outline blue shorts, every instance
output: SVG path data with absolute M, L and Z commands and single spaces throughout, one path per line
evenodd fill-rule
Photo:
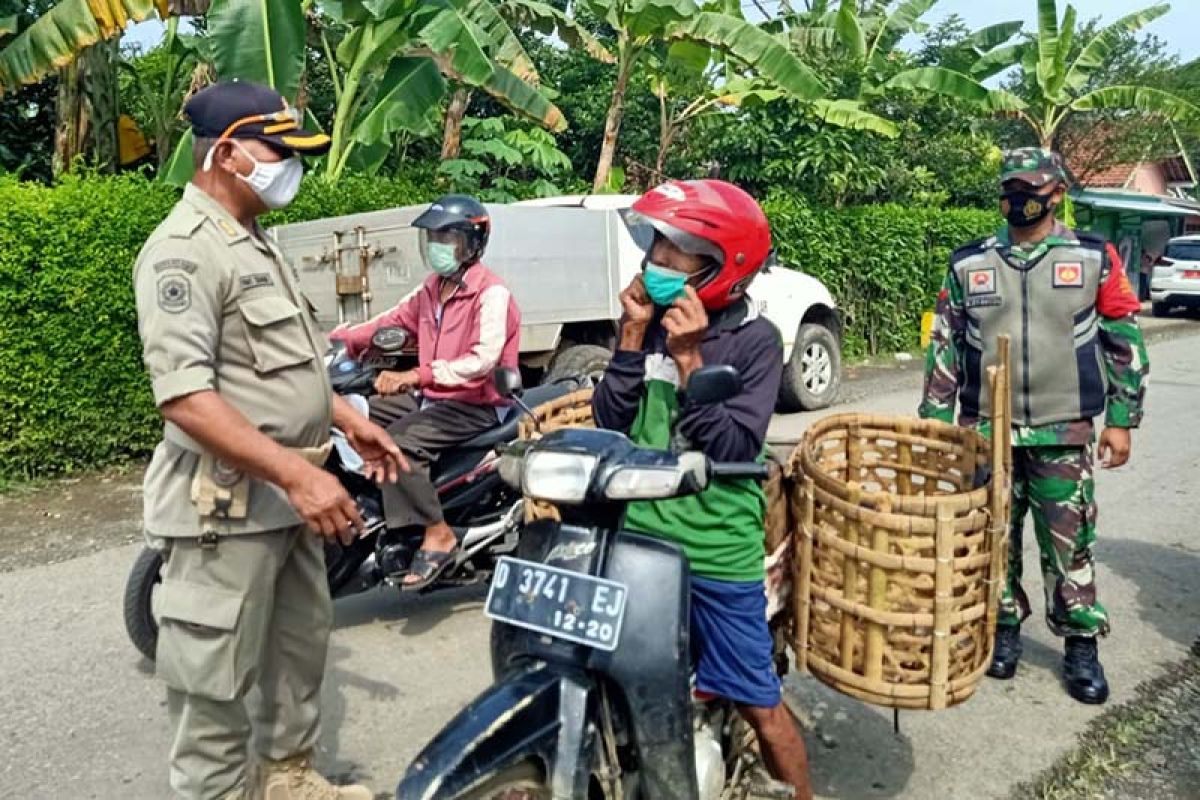
M 743 705 L 772 709 L 782 701 L 781 686 L 773 661 L 773 644 L 766 617 L 767 603 L 764 582 L 727 582 L 691 576 L 690 636 L 692 659 L 695 667 L 696 687 L 699 691 L 715 695 Z

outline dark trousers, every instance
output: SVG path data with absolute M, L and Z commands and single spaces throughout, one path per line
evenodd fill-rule
M 384 485 L 381 490 L 386 521 L 390 528 L 413 526 L 427 527 L 444 521 L 440 502 L 430 476 L 432 464 L 441 452 L 462 443 L 499 424 L 496 408 L 450 401 L 438 401 L 421 410 L 418 399 L 410 394 L 373 397 L 370 402 L 370 418 L 389 432 L 404 454 L 412 471 L 401 474 L 397 483 Z

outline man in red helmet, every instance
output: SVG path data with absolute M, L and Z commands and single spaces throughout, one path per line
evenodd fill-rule
M 624 216 L 631 234 L 646 254 L 642 271 L 620 295 L 624 311 L 618 348 L 592 402 L 598 427 L 626 432 L 637 445 L 669 449 L 674 432 L 715 461 L 753 461 L 761 458 L 781 379 L 783 344 L 779 333 L 744 294 L 770 254 L 770 230 L 765 215 L 752 197 L 733 185 L 716 179 L 666 183 L 641 197 Z M 811 798 L 804 743 L 783 702 L 766 615 L 764 532 L 765 497 L 759 484 L 749 479 L 716 479 L 701 495 L 629 504 L 626 527 L 673 541 L 683 547 L 691 566 L 691 638 L 698 691 L 732 700 L 755 730 L 771 775 L 795 787 L 796 798 Z M 691 373 L 707 363 L 735 366 L 743 378 L 743 392 L 722 404 L 699 406 L 679 396 Z

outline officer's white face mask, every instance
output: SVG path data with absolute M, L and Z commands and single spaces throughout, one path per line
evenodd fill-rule
M 229 140 L 255 165 L 248 176 L 236 173 L 237 177 L 247 183 L 268 209 L 278 209 L 287 206 L 298 193 L 304 170 L 302 160 L 294 155 L 278 162 L 263 162 L 256 159 L 236 140 Z M 208 171 L 212 166 L 213 147 L 205 158 L 204 170 Z

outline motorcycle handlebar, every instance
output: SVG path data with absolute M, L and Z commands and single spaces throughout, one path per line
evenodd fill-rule
M 729 478 L 747 478 L 762 481 L 769 477 L 769 469 L 768 465 L 751 462 L 727 462 L 721 463 L 713 462 L 710 467 L 710 473 L 712 477 Z

